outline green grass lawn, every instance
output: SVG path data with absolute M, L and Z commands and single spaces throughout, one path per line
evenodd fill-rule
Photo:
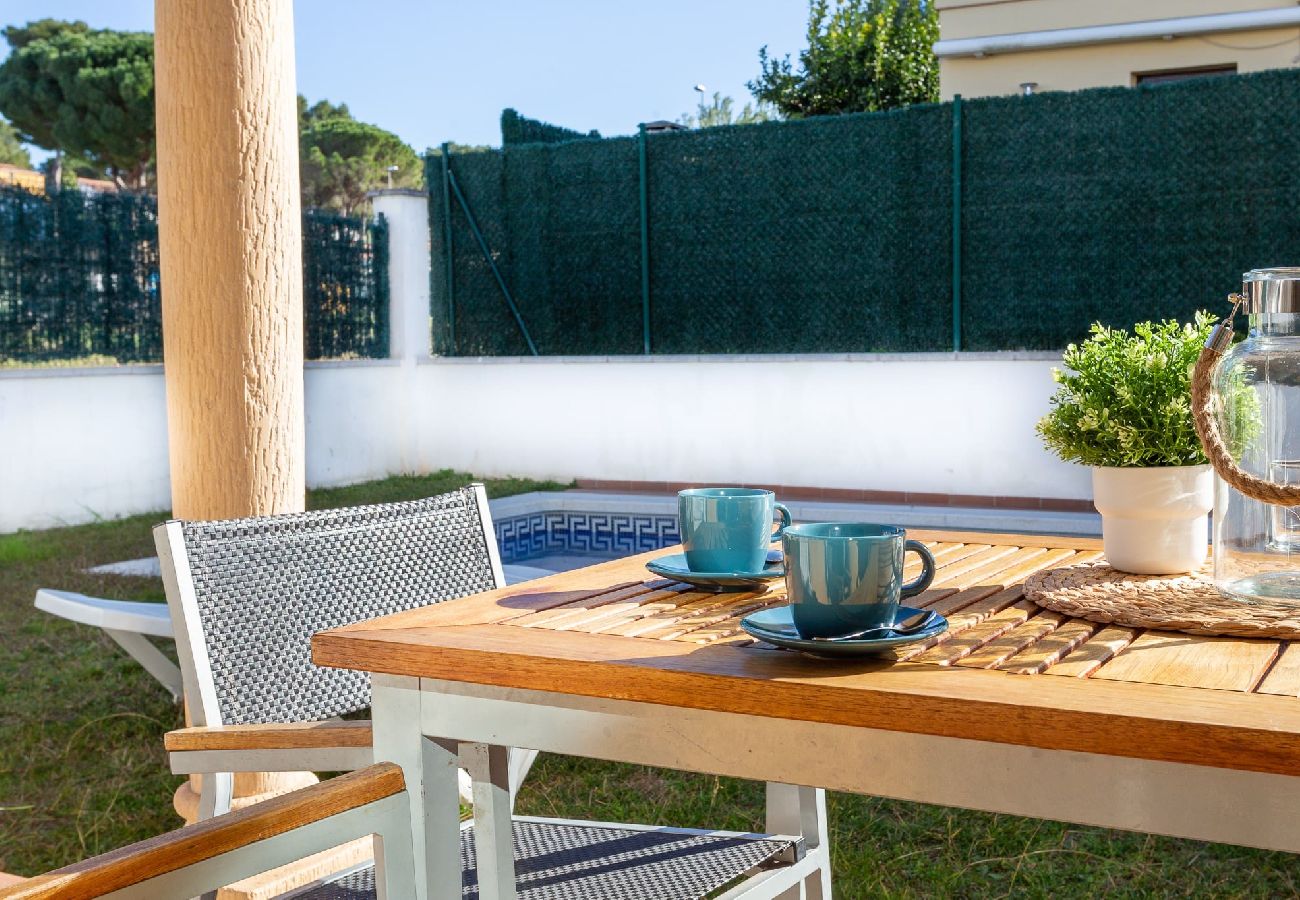
M 87 575 L 85 567 L 153 554 L 150 527 L 165 516 L 156 514 L 96 524 L 0 536 L 0 836 L 0 871 L 34 874 L 177 826 L 170 798 L 181 779 L 168 773 L 161 740 L 164 732 L 181 724 L 180 712 L 161 688 L 97 629 L 75 625 L 32 609 L 35 588 L 54 587 L 125 599 L 162 599 L 162 585 L 157 580 Z M 830 815 L 837 897 L 1154 897 L 1177 896 L 1263 897 L 1300 895 L 1300 860 L 1289 855 L 839 794 L 831 796 Z M 519 798 L 520 813 L 749 830 L 761 827 L 762 785 L 734 780 L 542 755 Z M 446 472 L 312 492 L 308 503 L 315 508 L 425 496 L 467 483 L 470 476 Z M 560 487 L 519 480 L 488 481 L 489 496 Z

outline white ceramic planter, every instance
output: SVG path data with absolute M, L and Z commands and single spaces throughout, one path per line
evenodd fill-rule
M 1135 468 L 1098 467 L 1093 469 L 1094 504 L 1102 516 L 1104 552 L 1108 563 L 1118 570 L 1140 574 L 1171 574 L 1195 571 L 1205 563 L 1209 541 L 1208 515 L 1213 505 L 1213 468 L 1208 465 L 1198 466 Z

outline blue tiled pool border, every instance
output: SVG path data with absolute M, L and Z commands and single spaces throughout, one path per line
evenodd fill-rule
M 502 562 L 519 562 L 559 553 L 615 558 L 657 549 L 680 542 L 677 516 L 664 514 L 548 510 L 506 517 L 494 523 Z

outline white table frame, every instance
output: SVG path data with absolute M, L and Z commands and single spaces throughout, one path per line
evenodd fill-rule
M 509 799 L 500 747 L 517 747 L 769 782 L 768 831 L 804 835 L 810 862 L 784 891 L 735 894 L 743 897 L 830 898 L 824 788 L 927 803 L 1300 853 L 1300 778 L 1290 776 L 756 716 L 429 679 L 375 675 L 373 708 L 376 758 L 402 764 L 412 798 L 418 872 L 425 866 L 430 900 L 460 897 L 456 766 L 463 760 L 473 777 L 481 897 L 513 897 L 513 863 L 509 841 Z
M 508 900 L 515 896 L 508 761 L 508 747 L 531 747 L 529 742 L 547 743 L 549 728 L 543 726 L 551 707 L 505 698 L 513 714 L 521 714 L 517 739 L 502 740 L 493 726 L 484 731 L 473 706 L 476 699 L 445 690 L 466 686 L 429 679 L 373 674 L 372 715 L 375 759 L 402 765 L 410 798 L 417 877 L 424 872 L 419 900 L 457 900 L 461 897 L 459 795 L 458 768 L 463 767 L 472 778 L 478 886 L 481 900 Z M 726 892 L 720 900 L 775 898 L 779 900 L 831 900 L 825 797 L 823 789 L 768 782 L 765 833 L 801 841 L 802 855 L 783 867 L 750 873 L 743 883 Z M 679 742 L 660 738 L 648 764 L 688 770 L 692 767 L 674 752 Z M 696 834 L 728 835 L 735 833 L 583 821 L 582 824 Z M 614 758 L 580 742 L 588 758 Z M 501 691 L 505 695 L 530 694 L 535 692 Z M 487 740 L 471 736 L 480 733 L 495 735 Z M 588 727 L 601 725 L 589 719 Z

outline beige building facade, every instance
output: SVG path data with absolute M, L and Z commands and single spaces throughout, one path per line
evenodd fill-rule
M 1242 73 L 1300 65 L 1300 5 L 1294 0 L 978 0 L 937 0 L 942 38 L 934 47 L 940 61 L 942 99 L 949 100 L 956 94 L 972 97 L 1109 86 L 1131 86 L 1212 74 Z

